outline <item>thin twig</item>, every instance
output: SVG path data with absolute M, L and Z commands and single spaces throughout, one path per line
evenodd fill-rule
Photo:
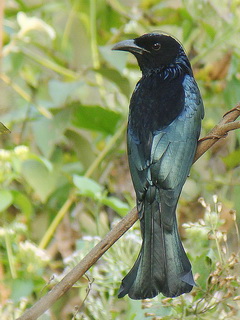
M 47 310 L 61 297 L 78 281 L 91 266 L 95 264 L 98 259 L 128 230 L 138 219 L 136 206 L 107 234 L 105 238 L 98 243 L 64 278 L 50 291 L 38 301 L 20 317 L 16 320 L 35 320 Z M 214 144 L 220 139 L 227 135 L 228 131 L 240 128 L 240 122 L 234 122 L 240 115 L 240 103 L 238 106 L 225 114 L 219 124 L 214 127 L 208 135 L 199 141 L 194 161 L 196 161 Z

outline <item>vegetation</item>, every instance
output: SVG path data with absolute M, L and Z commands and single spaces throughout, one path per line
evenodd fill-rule
M 160 30 L 173 34 L 182 42 L 189 56 L 204 100 L 206 111 L 202 132 L 202 137 L 218 122 L 223 114 L 235 106 L 240 99 L 240 44 L 239 40 L 240 24 L 240 8 L 238 0 L 179 1 L 160 0 L 89 0 L 29 1 L 12 0 L 5 3 L 5 18 L 2 30 L 3 42 L 0 80 L 1 91 L 0 120 L 12 132 L 1 134 L 0 165 L 0 316 L 2 320 L 15 319 L 44 294 L 106 234 L 112 226 L 136 204 L 127 165 L 125 135 L 129 98 L 140 75 L 136 62 L 130 55 L 111 51 L 112 45 L 118 41 L 138 36 L 149 31 Z M 118 299 L 117 292 L 122 278 L 132 265 L 140 247 L 141 239 L 138 223 L 113 246 L 74 288 L 57 303 L 40 319 L 138 319 L 240 319 L 239 264 L 239 245 L 240 177 L 239 173 L 240 155 L 240 130 L 223 139 L 194 165 L 184 188 L 178 208 L 184 245 L 192 262 L 197 285 L 191 293 L 172 299 L 160 296 L 148 301 L 133 301 L 128 298 Z

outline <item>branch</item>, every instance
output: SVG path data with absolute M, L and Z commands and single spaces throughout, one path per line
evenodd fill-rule
M 61 297 L 78 281 L 91 266 L 95 264 L 98 259 L 128 230 L 138 219 L 136 206 L 107 234 L 105 238 L 98 243 L 69 273 L 44 296 L 22 315 L 16 320 L 34 320 L 36 319 L 47 310 Z M 198 160 L 208 149 L 220 139 L 226 136 L 229 131 L 240 128 L 240 121 L 236 122 L 235 120 L 240 116 L 240 103 L 236 107 L 225 114 L 222 119 L 207 135 L 207 136 L 199 140 L 194 162 Z
M 206 137 L 203 138 L 198 141 L 198 145 L 194 161 L 195 162 L 210 148 L 220 139 L 227 136 L 228 132 L 232 130 L 234 130 L 240 128 L 240 122 L 235 122 L 235 121 L 240 115 L 240 102 L 236 107 L 230 110 L 225 114 L 224 115 L 220 122 L 208 133 Z

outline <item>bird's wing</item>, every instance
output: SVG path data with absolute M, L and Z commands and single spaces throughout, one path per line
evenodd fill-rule
M 138 201 L 140 202 L 144 199 L 149 186 L 156 186 L 160 191 L 160 202 L 164 207 L 163 198 L 167 205 L 165 206 L 175 208 L 180 192 L 190 170 L 196 150 L 197 142 L 199 136 L 201 123 L 201 118 L 203 118 L 203 106 L 199 90 L 193 77 L 187 75 L 183 81 L 183 85 L 185 93 L 185 97 L 184 108 L 180 115 L 167 127 L 153 133 L 151 137 L 151 153 L 147 160 L 146 155 L 143 151 L 141 143 L 135 140 L 129 131 L 128 136 L 128 149 L 130 170 Z

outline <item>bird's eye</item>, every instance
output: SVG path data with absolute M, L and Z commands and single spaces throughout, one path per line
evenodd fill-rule
M 154 49 L 156 51 L 160 50 L 161 46 L 161 44 L 157 42 L 152 45 L 152 49 Z

